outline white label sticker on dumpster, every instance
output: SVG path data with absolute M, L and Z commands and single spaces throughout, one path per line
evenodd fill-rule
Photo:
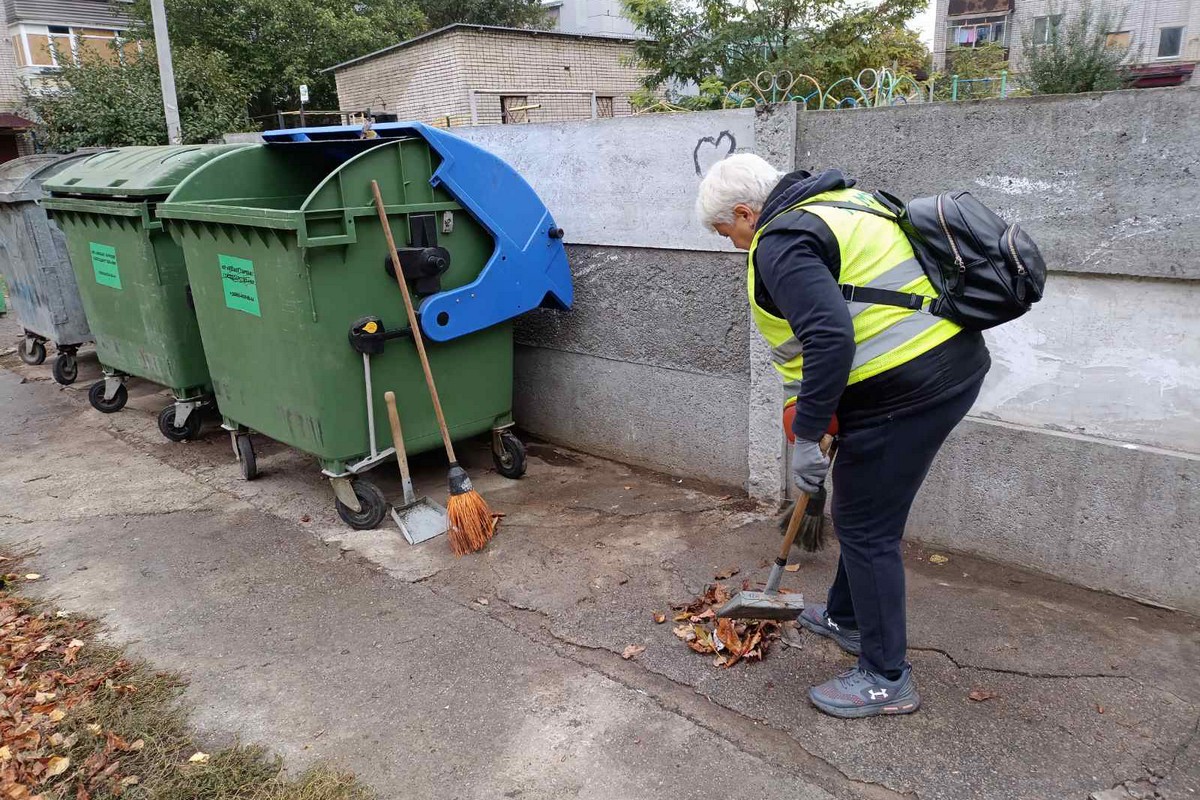
M 89 242 L 91 260 L 94 271 L 96 282 L 101 285 L 107 286 L 116 289 L 122 289 L 118 264 L 116 256 L 116 249 L 111 246 L 93 242 Z
M 225 255 L 218 255 L 225 300 L 227 307 L 260 317 L 261 313 L 253 264 L 251 260 Z

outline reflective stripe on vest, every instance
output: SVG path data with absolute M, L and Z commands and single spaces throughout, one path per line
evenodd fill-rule
M 840 284 L 907 292 L 936 298 L 937 294 L 915 258 L 910 244 L 897 225 L 875 215 L 840 208 L 808 205 L 820 201 L 848 201 L 882 209 L 878 202 L 863 192 L 847 189 L 824 193 L 787 209 L 785 213 L 801 208 L 820 217 L 830 228 L 838 242 L 841 258 Z M 859 302 L 847 302 L 854 326 L 856 347 L 848 383 L 853 384 L 874 376 L 915 358 L 957 334 L 962 329 L 948 320 L 910 309 Z M 755 297 L 755 251 L 762 232 L 761 228 L 752 243 L 748 260 L 748 293 L 754 321 L 771 348 L 772 362 L 784 379 L 789 398 L 798 394 L 803 375 L 802 344 L 795 338 L 788 322 L 757 305 Z

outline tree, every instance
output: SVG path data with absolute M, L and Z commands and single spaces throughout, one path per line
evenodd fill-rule
M 65 55 L 59 59 L 64 65 L 54 77 L 53 87 L 35 92 L 26 88 L 25 103 L 30 115 L 37 120 L 40 143 L 48 150 L 66 152 L 82 147 L 167 144 L 167 134 L 157 65 L 151 48 L 138 56 L 135 43 L 124 44 L 129 57 L 124 64 L 91 53 L 75 64 Z M 185 143 L 201 143 L 216 139 L 226 132 L 251 129 L 245 111 L 248 92 L 231 73 L 225 56 L 178 47 L 174 52 L 181 125 Z
M 546 9 L 540 0 L 418 0 L 430 28 L 435 29 L 456 23 L 464 23 L 523 28 L 538 28 L 544 26 L 547 18 Z
M 946 56 L 946 67 L 950 75 L 938 74 L 934 76 L 935 96 L 936 100 L 993 98 L 997 96 L 1001 73 L 1009 68 L 1006 47 L 993 41 L 973 47 L 954 46 L 948 50 Z M 959 81 L 956 92 L 952 77 L 957 77 Z
M 250 89 L 250 115 L 255 117 L 272 114 L 277 110 L 298 108 L 300 84 L 310 86 L 310 108 L 337 108 L 333 76 L 320 70 L 408 38 L 426 28 L 424 17 L 414 0 L 384 0 L 364 3 L 359 0 L 169 0 L 166 4 L 169 33 L 173 47 L 191 48 L 199 52 L 224 54 L 236 79 Z M 135 0 L 130 11 L 140 35 L 151 36 L 150 0 Z
M 670 82 L 702 84 L 715 78 L 729 86 L 765 71 L 812 75 L 825 89 L 843 77 L 856 77 L 863 69 L 895 66 L 911 72 L 925 69 L 929 56 L 918 35 L 903 26 L 927 0 L 890 0 L 874 5 L 853 0 L 764 0 L 754 3 L 731 0 L 624 0 L 628 16 L 651 38 L 637 42 L 636 55 L 650 73 L 644 83 L 647 88 L 658 88 Z
M 1047 26 L 1045 41 L 1036 41 L 1032 30 L 1024 30 L 1022 59 L 1024 63 L 1023 83 L 1036 94 L 1061 94 L 1118 89 L 1124 84 L 1122 67 L 1131 53 L 1131 46 L 1109 45 L 1108 32 L 1123 29 L 1124 13 L 1115 15 L 1107 10 L 1097 11 L 1086 1 L 1075 14 L 1063 21 Z M 1050 19 L 1057 16 L 1052 9 Z

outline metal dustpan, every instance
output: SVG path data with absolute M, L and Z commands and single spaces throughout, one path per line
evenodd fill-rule
M 405 504 L 399 507 L 393 506 L 391 514 L 405 538 L 410 544 L 415 545 L 446 533 L 449 527 L 446 509 L 428 497 L 414 498 L 410 480 L 405 479 Z
M 384 396 L 403 485 L 404 505 L 392 507 L 391 514 L 406 540 L 413 546 L 445 533 L 449 530 L 448 516 L 445 508 L 426 496 L 416 497 L 413 487 L 393 391 L 387 391 Z

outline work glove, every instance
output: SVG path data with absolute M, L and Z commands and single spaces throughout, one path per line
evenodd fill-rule
M 830 465 L 830 460 L 822 451 L 818 441 L 812 441 L 797 437 L 793 449 L 791 461 L 791 473 L 792 481 L 799 490 L 807 494 L 814 494 L 821 488 Z

